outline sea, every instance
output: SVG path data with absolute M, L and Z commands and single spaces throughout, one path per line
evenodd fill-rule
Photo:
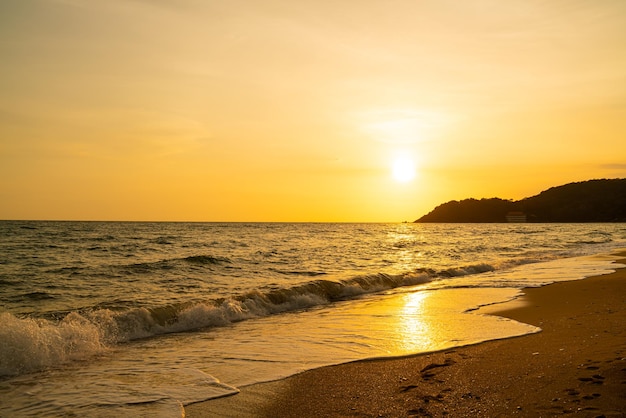
M 0 417 L 83 416 L 184 417 L 186 404 L 237 394 L 243 386 L 281 379 L 309 369 L 364 359 L 405 356 L 538 332 L 535 326 L 484 313 L 480 310 L 517 300 L 525 288 L 609 273 L 618 268 L 616 251 L 626 248 L 626 223 L 579 224 L 430 224 L 394 223 L 200 223 L 0 221 Z

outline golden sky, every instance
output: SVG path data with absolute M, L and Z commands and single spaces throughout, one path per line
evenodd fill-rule
M 412 221 L 444 201 L 474 197 L 524 198 L 556 185 L 595 178 L 626 177 L 626 0 L 334 0 L 1 0 L 0 5 L 0 219 L 255 221 Z M 405 164 L 394 177 L 394 160 Z

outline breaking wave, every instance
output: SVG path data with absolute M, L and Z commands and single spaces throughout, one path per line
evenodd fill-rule
M 481 264 L 472 266 L 436 272 L 429 269 L 422 269 L 400 275 L 380 274 L 358 276 L 342 281 L 316 280 L 285 288 L 255 290 L 232 297 L 153 307 L 135 307 L 119 309 L 96 308 L 71 312 L 59 320 L 15 316 L 10 313 L 0 313 L 0 320 L 3 325 L 0 329 L 0 376 L 18 375 L 61 365 L 68 362 L 83 359 L 104 352 L 117 344 L 163 334 L 188 331 L 223 326 L 241 321 L 285 312 L 296 311 L 394 288 L 428 283 L 436 279 L 477 273 L 494 270 L 490 265 Z M 228 260 L 202 256 L 186 257 L 182 261 L 196 263 L 224 263 Z

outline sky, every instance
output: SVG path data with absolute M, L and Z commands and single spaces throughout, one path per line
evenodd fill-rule
M 76 220 L 390 222 L 413 221 L 447 200 L 497 197 L 517 200 L 561 184 L 592 179 L 626 177 L 626 0 L 298 0 L 1 0 L 0 5 L 0 219 Z

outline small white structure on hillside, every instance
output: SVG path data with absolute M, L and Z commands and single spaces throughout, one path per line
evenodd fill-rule
M 507 222 L 510 223 L 526 223 L 527 221 L 527 217 L 525 213 L 520 211 L 512 211 L 507 213 L 506 218 Z

